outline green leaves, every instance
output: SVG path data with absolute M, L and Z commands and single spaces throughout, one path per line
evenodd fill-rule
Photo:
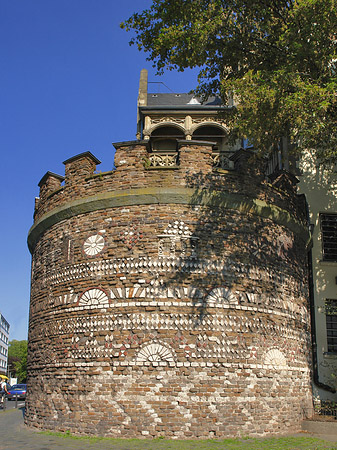
M 148 53 L 148 58 L 161 74 L 164 68 L 180 70 L 200 66 L 198 85 L 195 92 L 203 98 L 213 95 L 220 95 L 225 102 L 229 92 L 234 92 L 238 110 L 230 118 L 234 132 L 249 137 L 261 153 L 268 153 L 280 137 L 287 135 L 299 151 L 304 147 L 314 148 L 322 160 L 328 162 L 336 158 L 336 71 L 337 14 L 335 0 L 294 0 L 290 1 L 276 0 L 154 0 L 150 9 L 134 14 L 122 26 L 129 31 L 134 30 L 135 36 L 130 40 Z
M 319 82 L 304 80 L 299 73 L 283 70 L 273 71 L 250 71 L 243 77 L 223 84 L 223 90 L 233 89 L 239 101 L 234 119 L 232 121 L 232 126 L 237 129 L 239 135 L 248 136 L 258 150 L 262 153 L 268 152 L 283 136 L 287 136 L 298 151 L 302 148 L 314 148 L 319 149 L 319 157 L 329 162 L 335 158 L 333 155 L 336 149 L 336 142 L 333 136 L 336 129 L 336 83 L 330 83 L 323 87 Z M 329 147 L 330 151 L 324 156 L 323 149 L 327 150 Z
M 17 377 L 19 382 L 25 382 L 27 377 L 27 341 L 25 340 L 20 341 L 16 340 L 13 340 L 9 342 L 8 356 L 9 368 L 13 375 Z M 12 373 L 14 369 L 14 374 Z

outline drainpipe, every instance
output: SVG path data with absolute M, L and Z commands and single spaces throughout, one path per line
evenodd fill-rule
M 309 290 L 310 313 L 311 321 L 311 330 L 312 348 L 313 370 L 313 381 L 316 386 L 324 390 L 332 393 L 336 393 L 336 389 L 319 381 L 318 367 L 317 348 L 317 341 L 315 313 L 314 296 L 313 274 L 312 259 L 312 251 L 311 248 L 308 254 Z

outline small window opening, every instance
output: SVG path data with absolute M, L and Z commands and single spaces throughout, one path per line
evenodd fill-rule
M 322 259 L 325 261 L 337 261 L 337 214 L 320 214 L 320 219 L 322 238 Z
M 337 299 L 326 299 L 325 305 L 326 307 L 326 320 L 327 342 L 327 349 L 329 353 L 337 353 Z

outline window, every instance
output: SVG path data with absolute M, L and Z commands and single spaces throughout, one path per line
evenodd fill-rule
M 325 305 L 326 307 L 326 322 L 328 353 L 337 353 L 337 299 L 326 299 Z
M 322 253 L 324 261 L 337 261 L 337 214 L 320 214 L 320 220 L 322 236 Z

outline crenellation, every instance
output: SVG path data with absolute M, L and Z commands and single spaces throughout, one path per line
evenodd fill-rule
M 63 162 L 65 166 L 65 183 L 68 188 L 71 186 L 82 183 L 88 177 L 93 175 L 97 165 L 101 163 L 91 152 L 87 151 L 70 158 Z
M 65 178 L 64 177 L 54 173 L 48 171 L 42 178 L 38 184 L 40 188 L 39 199 L 42 203 L 43 202 L 47 199 L 50 194 L 57 190 L 61 187 L 61 183 L 63 182 Z

